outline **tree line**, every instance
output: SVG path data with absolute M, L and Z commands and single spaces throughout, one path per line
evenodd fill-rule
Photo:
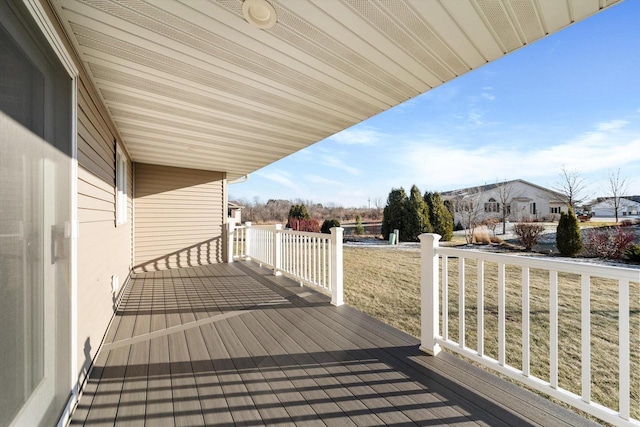
M 384 206 L 382 198 L 372 199 L 370 208 L 364 207 L 357 208 L 340 206 L 334 203 L 323 204 L 308 200 L 296 199 L 292 200 L 280 199 L 270 199 L 264 202 L 257 198 L 250 200 L 241 198 L 233 201 L 243 207 L 242 214 L 242 221 L 249 221 L 259 224 L 286 223 L 291 215 L 290 211 L 293 206 L 300 205 L 304 206 L 309 219 L 314 219 L 321 222 L 327 219 L 334 219 L 340 222 L 356 222 L 357 217 L 360 216 L 361 220 L 366 222 L 375 221 L 380 221 L 382 217 L 382 211 Z

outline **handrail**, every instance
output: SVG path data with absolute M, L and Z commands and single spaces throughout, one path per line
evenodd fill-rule
M 489 253 L 473 250 L 444 247 L 439 246 L 440 235 L 424 234 L 420 236 L 421 242 L 421 349 L 429 354 L 437 355 L 441 347 L 451 350 L 612 424 L 623 426 L 640 426 L 640 421 L 630 416 L 631 365 L 630 360 L 630 282 L 640 282 L 640 270 L 636 269 L 532 257 Z M 617 410 L 592 401 L 591 390 L 591 277 L 618 280 L 618 330 L 619 402 Z M 570 273 L 580 276 L 580 314 L 581 394 L 577 395 L 558 386 L 559 307 L 558 303 L 559 273 Z M 530 275 L 531 269 L 547 271 L 549 276 L 549 379 L 536 378 L 530 371 Z M 506 265 L 521 267 L 522 347 L 522 364 L 520 368 L 509 365 L 506 360 L 506 330 L 505 315 L 507 302 L 506 287 Z M 488 357 L 484 352 L 484 306 L 485 262 L 497 263 L 498 337 L 498 359 Z M 465 260 L 475 260 L 477 264 L 477 349 L 467 347 L 465 341 L 465 301 L 472 297 L 465 289 Z M 458 258 L 458 343 L 451 339 L 448 334 L 449 324 L 448 267 L 450 258 Z M 439 322 L 442 315 L 442 332 Z
M 280 223 L 272 227 L 254 226 L 248 221 L 244 226 L 228 225 L 228 261 L 239 260 L 254 260 L 262 266 L 266 266 L 274 270 L 274 275 L 284 275 L 300 282 L 301 285 L 307 285 L 331 295 L 333 305 L 343 305 L 343 293 L 342 228 L 331 228 L 331 235 L 320 233 L 304 232 L 292 230 L 283 230 Z

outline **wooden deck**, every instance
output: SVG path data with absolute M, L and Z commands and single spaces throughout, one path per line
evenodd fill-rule
M 449 355 L 430 357 L 419 352 L 417 340 L 348 306 L 332 307 L 327 297 L 304 288 L 289 280 L 275 277 L 251 263 L 232 263 L 140 274 L 129 284 L 73 418 L 72 425 L 103 425 L 193 426 L 206 425 L 323 425 L 346 426 L 383 425 L 474 425 L 509 426 L 542 425 L 553 426 L 594 424 L 535 395 Z

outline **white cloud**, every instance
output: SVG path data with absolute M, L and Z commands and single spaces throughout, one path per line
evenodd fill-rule
M 375 130 L 363 128 L 364 129 L 350 129 L 344 130 L 330 137 L 329 139 L 342 144 L 351 145 L 375 145 L 382 139 L 383 135 Z
M 621 120 L 617 119 L 619 120 L 612 120 L 608 122 L 602 122 L 597 124 L 596 127 L 598 131 L 608 131 L 617 130 L 623 127 L 629 123 L 629 122 L 625 120 Z
M 300 191 L 300 187 L 290 178 L 292 178 L 291 174 L 285 171 L 279 170 L 273 170 L 275 171 L 263 172 L 257 172 L 256 174 L 258 176 L 280 184 L 296 191 Z
M 318 184 L 335 186 L 342 187 L 344 186 L 344 183 L 326 178 L 316 175 L 305 175 L 306 176 L 304 178 L 308 181 L 312 183 Z
M 626 164 L 635 168 L 640 160 L 640 133 L 629 133 L 617 131 L 618 127 L 610 126 L 608 132 L 596 131 L 583 134 L 573 139 L 551 147 L 533 147 L 526 149 L 497 145 L 481 145 L 474 147 L 463 147 L 454 140 L 443 138 L 419 141 L 406 144 L 401 161 L 405 166 L 402 173 L 409 179 L 438 190 L 445 190 L 457 187 L 495 182 L 497 178 L 504 179 L 521 179 L 544 180 L 556 177 L 563 165 L 584 174 L 593 174 L 621 167 L 624 172 Z
M 321 163 L 326 166 L 339 169 L 353 175 L 361 175 L 361 170 L 346 163 L 341 160 L 334 154 L 332 155 L 321 155 L 320 158 Z
M 489 93 L 485 92 L 483 92 L 482 94 L 481 92 L 481 97 L 490 101 L 491 101 L 495 100 L 495 96 Z

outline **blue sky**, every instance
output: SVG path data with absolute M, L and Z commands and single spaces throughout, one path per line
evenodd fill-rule
M 230 186 L 230 199 L 266 200 L 273 198 L 310 200 L 321 203 L 360 207 L 379 197 L 384 202 L 391 188 L 403 186 L 407 191 L 414 183 L 423 191 L 441 191 L 520 178 L 548 187 L 558 185 L 561 167 L 578 170 L 587 181 L 589 197 L 606 195 L 607 176 L 618 169 L 628 180 L 628 194 L 640 194 L 640 0 L 627 0 L 621 4 L 484 66 L 255 172 L 247 182 Z

